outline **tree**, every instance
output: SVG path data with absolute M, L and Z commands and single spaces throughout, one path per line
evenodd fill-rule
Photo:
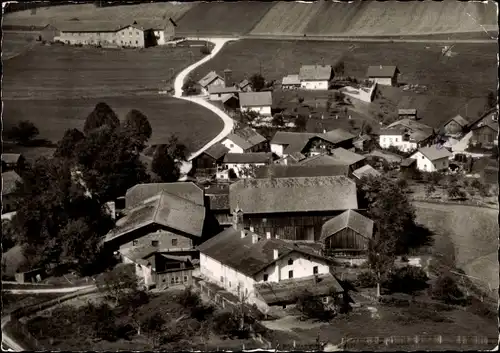
M 368 261 L 370 268 L 375 276 L 376 284 L 376 295 L 378 299 L 381 295 L 381 286 L 387 275 L 393 267 L 395 259 L 396 247 L 396 240 L 394 237 L 386 236 L 377 230 L 369 244 Z
M 14 227 L 12 225 L 11 221 L 7 220 L 2 220 L 2 253 L 4 253 L 16 245 L 17 241 L 16 231 Z
M 141 322 L 143 330 L 146 334 L 150 340 L 153 348 L 157 348 L 160 342 L 161 337 L 163 333 L 163 327 L 166 323 L 166 321 L 160 313 L 157 312 L 147 317 Z
M 273 116 L 272 123 L 273 125 L 277 127 L 281 127 L 285 125 L 284 119 L 282 114 L 276 114 Z
M 21 144 L 25 144 L 27 143 L 39 135 L 39 130 L 31 121 L 27 120 L 23 120 L 6 132 L 6 136 L 11 139 L 12 139 Z
M 295 123 L 296 129 L 298 132 L 302 132 L 306 131 L 307 123 L 308 119 L 306 115 L 300 114 L 299 114 L 295 120 Z
M 137 335 L 141 335 L 142 330 L 141 330 L 144 324 L 141 318 L 141 307 L 149 302 L 149 296 L 145 291 L 132 288 L 132 290 L 126 293 L 120 298 L 121 306 L 125 308 L 128 320 L 132 326 L 136 329 Z
M 240 119 L 239 120 L 244 124 L 248 125 L 252 125 L 253 123 L 258 117 L 259 116 L 257 112 L 250 110 L 248 111 L 240 111 L 239 116 Z
M 142 147 L 146 142 L 152 135 L 152 129 L 147 117 L 141 112 L 133 108 L 126 116 L 125 121 L 123 125 L 124 131 L 128 133 L 132 138 L 138 141 Z
M 67 129 L 63 137 L 57 144 L 56 149 L 54 153 L 54 157 L 59 158 L 63 158 L 72 159 L 75 157 L 75 153 L 78 147 L 78 144 L 84 140 L 86 136 L 82 132 L 77 129 Z
M 109 299 L 113 300 L 115 305 L 119 305 L 117 304 L 125 299 L 135 299 L 129 295 L 130 292 L 135 293 L 138 287 L 138 280 L 135 273 L 134 265 L 119 265 L 112 270 L 105 272 L 99 279 L 98 277 L 97 285 L 100 291 L 104 293 Z
M 84 124 L 84 133 L 87 134 L 94 130 L 106 125 L 113 129 L 114 129 L 120 126 L 120 122 L 115 112 L 104 102 L 101 102 L 96 105 L 94 109 L 88 116 Z
M 203 55 L 207 55 L 211 54 L 211 50 L 209 46 L 207 45 L 205 45 L 200 48 L 200 53 Z
M 344 75 L 345 65 L 343 60 L 339 60 L 334 66 L 333 69 L 335 76 L 342 76 Z
M 265 86 L 265 81 L 264 77 L 260 74 L 254 74 L 250 77 L 249 81 L 253 89 L 258 92 L 262 90 Z
M 370 135 L 373 131 L 373 127 L 369 124 L 365 124 L 364 127 L 364 133 L 368 135 Z
M 406 266 L 393 271 L 390 273 L 384 286 L 389 289 L 390 292 L 395 293 L 393 292 L 412 294 L 415 292 L 422 290 L 428 287 L 427 282 L 429 279 L 426 274 L 421 268 L 413 266 Z
M 449 198 L 452 199 L 454 198 L 461 199 L 465 198 L 466 196 L 465 192 L 461 189 L 459 184 L 455 182 L 451 184 L 447 191 L 448 195 Z
M 463 301 L 464 295 L 457 284 L 455 280 L 448 274 L 442 274 L 434 282 L 431 287 L 431 295 L 433 299 L 441 300 L 445 303 L 450 304 L 455 304 Z
M 152 166 L 152 171 L 158 175 L 163 182 L 177 182 L 181 175 L 180 169 L 183 161 L 186 161 L 187 157 L 187 147 L 183 144 L 179 142 L 176 136 L 171 136 L 167 144 L 157 146 L 153 157 Z
M 487 95 L 487 99 L 486 108 L 487 110 L 492 108 L 496 107 L 497 103 L 497 96 L 495 92 L 491 91 L 489 91 Z
M 197 84 L 193 79 L 189 78 L 183 83 L 182 90 L 184 94 L 188 96 L 190 95 L 194 95 L 198 93 Z

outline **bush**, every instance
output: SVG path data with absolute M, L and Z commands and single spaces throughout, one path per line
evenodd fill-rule
M 39 132 L 38 128 L 29 120 L 23 120 L 6 132 L 6 136 L 11 139 L 17 142 L 22 144 L 27 143 L 37 136 Z
M 463 304 L 465 296 L 460 289 L 457 284 L 453 277 L 445 274 L 438 277 L 432 285 L 430 289 L 430 293 L 432 298 L 443 302 L 447 304 Z
M 370 271 L 366 271 L 360 273 L 355 281 L 355 285 L 362 288 L 372 288 L 376 286 L 376 278 L 374 274 Z
M 200 53 L 203 55 L 207 55 L 211 54 L 211 50 L 208 45 L 206 45 L 200 48 Z
M 413 266 L 406 266 L 395 270 L 391 272 L 388 277 L 383 286 L 393 293 L 395 292 L 402 293 L 413 294 L 413 293 L 424 289 L 428 287 L 427 283 L 428 279 L 426 274 L 421 268 Z

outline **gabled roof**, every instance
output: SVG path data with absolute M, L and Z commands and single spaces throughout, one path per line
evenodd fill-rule
M 421 130 L 426 132 L 428 131 L 432 132 L 433 128 L 429 126 L 408 118 L 404 118 L 404 119 L 399 120 L 390 124 L 387 128 L 389 129 L 396 128 L 406 128 L 410 130 Z
M 328 260 L 306 248 L 278 239 L 261 239 L 255 244 L 252 243 L 252 236 L 256 235 L 260 238 L 265 238 L 247 230 L 240 231 L 230 227 L 197 247 L 201 253 L 206 255 L 233 269 L 250 277 L 253 277 L 261 271 L 265 269 L 276 261 L 274 258 L 274 249 L 278 250 L 278 259 L 294 252 L 298 252 L 308 256 L 312 256 L 323 259 L 326 263 Z M 244 231 L 245 237 L 241 238 L 241 231 Z
M 139 246 L 126 248 L 120 250 L 121 255 L 135 262 L 137 262 L 137 260 L 141 260 L 146 258 L 155 253 L 158 251 L 158 248 L 150 245 L 141 245 Z
M 240 107 L 255 107 L 272 106 L 272 91 L 264 91 L 262 92 L 243 92 L 239 94 L 240 102 Z
M 280 282 L 265 282 L 253 284 L 258 295 L 269 305 L 295 303 L 306 290 L 313 295 L 318 297 L 331 295 L 335 293 L 342 293 L 344 290 L 335 277 L 330 273 L 313 276 L 281 280 Z
M 348 227 L 367 239 L 371 239 L 373 234 L 373 230 L 374 222 L 370 219 L 351 209 L 349 209 L 341 214 L 329 220 L 323 224 L 321 234 L 320 241 L 323 242 L 327 238 L 335 234 L 341 230 Z
M 8 164 L 17 164 L 22 155 L 21 154 L 9 153 L 2 153 L 1 158 L 2 161 Z
M 300 69 L 298 76 L 300 80 L 329 80 L 332 76 L 332 65 L 303 65 Z
M 417 162 L 416 161 L 414 158 L 407 158 L 403 160 L 402 160 L 400 164 L 400 166 L 405 167 L 409 167 L 413 164 Z
M 422 154 L 431 161 L 432 161 L 444 158 L 448 158 L 453 154 L 446 149 L 446 148 L 442 147 L 438 147 L 438 145 L 433 145 L 431 146 L 419 148 L 417 152 L 419 152 Z
M 226 137 L 226 139 L 230 140 L 234 143 L 240 147 L 245 150 L 249 149 L 267 140 L 261 135 L 253 129 L 249 127 L 245 127 L 235 131 Z
M 465 118 L 460 115 L 458 115 L 448 120 L 444 125 L 445 126 L 449 124 L 449 123 L 453 121 L 455 122 L 463 128 L 467 127 L 469 124 L 469 123 Z
M 216 143 L 203 152 L 204 153 L 213 158 L 217 160 L 221 158 L 230 151 L 227 147 L 220 143 Z
M 338 165 L 300 166 L 302 165 L 280 165 L 274 164 L 272 165 L 259 167 L 256 171 L 255 178 L 283 178 L 304 177 L 335 176 L 342 175 L 347 176 L 349 171 L 348 166 Z
M 299 162 L 304 159 L 306 158 L 306 156 L 300 152 L 293 152 L 289 154 L 288 153 L 287 158 L 294 160 L 295 162 Z
M 417 113 L 417 109 L 398 109 L 398 114 L 401 115 L 416 115 Z
M 365 176 L 372 176 L 376 177 L 381 175 L 381 173 L 379 172 L 370 165 L 368 164 L 364 166 L 355 170 L 353 173 L 353 174 L 356 178 L 360 179 Z
M 106 237 L 105 241 L 108 242 L 141 228 L 152 224 L 156 224 L 194 236 L 201 237 L 205 218 L 205 208 L 186 199 L 161 191 L 156 197 L 152 198 L 132 209 L 122 218 L 117 221 L 115 228 L 110 231 Z
M 210 187 L 205 190 L 205 194 L 209 200 L 209 204 L 208 206 L 210 210 L 229 210 L 229 187 Z
M 243 179 L 230 185 L 230 209 L 240 208 L 245 214 L 264 213 L 303 212 L 345 210 L 351 208 L 357 208 L 356 183 L 344 176 L 330 176 L 326 177 L 307 177 L 264 179 Z
M 1 194 L 4 195 L 8 195 L 13 193 L 16 189 L 17 182 L 23 183 L 22 182 L 22 178 L 14 171 L 6 171 L 8 172 L 4 172 L 1 174 L 2 180 L 2 189 Z
M 253 153 L 227 153 L 224 157 L 223 163 L 240 164 L 268 163 L 272 162 L 273 158 L 273 154 L 265 152 L 257 152 Z
M 369 66 L 367 72 L 367 77 L 374 77 L 389 78 L 393 77 L 396 73 L 400 73 L 399 69 L 395 66 L 386 66 L 381 65 L 377 66 Z
M 311 138 L 316 136 L 318 134 L 310 133 L 292 132 L 288 132 L 278 131 L 276 133 L 271 141 L 271 144 L 285 145 L 287 146 L 282 153 L 286 154 L 290 154 L 299 152 L 302 152 Z
M 380 129 L 379 135 L 382 136 L 401 136 L 403 135 L 403 131 L 402 129 L 394 128 L 387 128 L 385 129 Z
M 247 86 L 250 85 L 251 85 L 249 81 L 246 79 L 242 80 L 239 84 L 238 82 L 238 86 L 241 90 L 242 89 Z
M 239 100 L 236 94 L 223 94 L 221 98 L 222 98 L 221 100 L 225 105 L 229 100 L 234 99 L 237 101 L 239 101 Z
M 496 107 L 491 109 L 482 115 L 472 123 L 470 125 L 472 130 L 473 129 L 474 129 L 482 122 L 490 121 L 495 123 L 496 125 L 497 123 L 497 121 L 493 120 L 494 117 L 498 117 L 498 112 L 496 108 Z M 498 129 L 495 130 L 498 131 Z
M 129 24 L 121 24 L 115 21 L 73 21 L 70 20 L 66 21 L 58 21 L 53 24 L 54 27 L 63 32 L 116 32 L 121 29 L 133 25 Z
M 221 94 L 236 93 L 240 92 L 240 89 L 237 87 L 233 86 L 229 87 L 219 86 L 210 86 L 208 89 L 209 94 Z
M 478 120 L 471 126 L 471 130 L 475 130 L 484 126 L 486 126 L 494 130 L 494 131 L 498 131 L 498 121 L 494 121 L 493 118 L 497 113 L 495 111 L 495 113 L 487 115 Z
M 212 71 L 208 73 L 208 74 L 198 81 L 198 84 L 199 82 L 200 86 L 205 87 L 211 83 L 218 78 L 222 80 L 224 79 L 215 72 L 216 71 Z
M 300 85 L 300 81 L 299 76 L 298 74 L 291 74 L 293 75 L 288 75 L 282 78 L 282 85 Z
M 297 165 L 310 167 L 315 166 L 337 166 L 348 165 L 340 160 L 339 159 L 329 155 L 323 154 L 319 154 L 307 158 L 298 163 L 299 164 Z
M 159 192 L 164 191 L 168 193 L 188 200 L 202 206 L 204 205 L 204 194 L 203 189 L 200 188 L 195 184 L 191 182 L 175 182 L 171 183 L 152 183 L 138 184 L 127 190 L 125 197 L 127 208 L 132 207 L 152 197 L 156 196 Z
M 339 147 L 334 149 L 331 156 L 336 159 L 342 163 L 347 165 L 351 165 L 356 163 L 365 159 L 365 157 L 354 152 L 352 152 L 343 148 Z
M 317 134 L 319 137 L 334 144 L 353 139 L 356 137 L 354 135 L 342 129 L 338 128 L 339 129 L 334 129 L 322 134 Z

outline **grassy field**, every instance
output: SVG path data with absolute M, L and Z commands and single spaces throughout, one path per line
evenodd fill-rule
M 8 25 L 43 26 L 49 23 L 63 21 L 67 21 L 73 18 L 77 18 L 81 21 L 85 21 L 98 22 L 103 21 L 107 22 L 111 21 L 119 23 L 156 19 L 160 16 L 165 15 L 167 19 L 170 17 L 177 21 L 185 12 L 195 5 L 194 3 L 186 3 L 162 2 L 160 3 L 149 3 L 133 5 L 106 7 L 98 8 L 92 4 L 80 4 L 39 8 L 35 12 L 28 10 L 10 13 L 3 18 L 3 25 Z
M 451 256 L 455 263 L 456 267 L 464 270 L 466 274 L 480 279 L 473 282 L 487 291 L 489 282 L 491 288 L 498 288 L 499 282 L 499 271 L 497 246 L 498 242 L 498 210 L 468 206 L 414 202 L 417 213 L 417 221 L 432 230 L 435 235 L 435 247 L 437 254 L 441 253 L 445 256 Z M 491 295 L 496 296 L 495 292 L 490 292 Z M 452 254 L 448 254 L 451 250 Z
M 187 35 L 194 35 L 199 34 L 204 36 L 215 35 L 240 35 L 245 34 L 251 30 L 268 10 L 273 6 L 274 2 L 257 2 L 259 1 L 243 2 L 204 2 L 196 3 L 194 7 L 187 12 L 178 22 L 178 26 L 176 34 L 180 36 Z
M 35 42 L 36 36 L 36 32 L 2 32 L 2 59 L 4 62 L 28 50 L 32 47 L 38 43 Z
M 365 76 L 369 65 L 397 65 L 401 71 L 400 82 L 427 86 L 427 92 L 418 93 L 396 89 L 381 89 L 383 96 L 391 103 L 393 112 L 398 108 L 417 108 L 423 122 L 436 127 L 459 112 L 470 117 L 477 117 L 477 112 L 482 109 L 489 89 L 494 91 L 496 87 L 497 65 L 496 61 L 497 49 L 494 44 L 457 44 L 452 50 L 458 54 L 453 57 L 443 58 L 441 54 L 442 46 L 434 44 L 414 43 L 355 43 L 300 41 L 242 40 L 229 44 L 213 59 L 195 70 L 193 77 L 198 80 L 211 70 L 221 72 L 227 68 L 232 69 L 234 80 L 240 80 L 255 73 L 262 72 L 266 79 L 280 81 L 284 75 L 297 73 L 302 64 L 333 64 L 341 58 L 345 64 L 345 74 L 361 78 Z M 374 109 L 359 112 L 366 116 L 374 115 L 377 110 L 375 101 Z M 245 65 L 238 64 L 245 61 Z M 466 109 L 466 103 L 470 103 Z

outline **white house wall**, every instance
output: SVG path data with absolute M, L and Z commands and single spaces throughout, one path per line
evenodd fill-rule
M 284 156 L 283 155 L 284 146 L 283 145 L 275 144 L 270 144 L 270 148 L 273 153 L 280 157 Z
M 155 29 L 154 34 L 156 38 L 158 46 L 159 45 L 164 45 L 166 44 L 165 35 L 165 31 L 163 30 L 156 30 Z
M 258 167 L 267 165 L 264 163 L 242 164 L 238 163 L 224 163 L 224 166 L 226 166 L 228 170 L 232 168 L 235 172 L 239 178 L 248 178 L 248 176 L 241 176 L 240 174 L 241 170 L 248 169 L 254 167 Z
M 256 113 L 261 116 L 271 116 L 271 106 L 262 106 L 258 107 L 242 107 L 241 106 L 240 111 L 245 112 L 252 111 Z
M 379 145 L 383 148 L 388 148 L 391 146 L 393 146 L 404 152 L 415 150 L 417 147 L 417 143 L 408 141 L 403 141 L 403 136 L 401 135 L 380 135 L 379 140 Z
M 415 154 L 410 157 L 417 160 L 417 169 L 421 170 L 422 171 L 431 172 L 444 169 L 448 169 L 449 165 L 449 160 L 447 157 L 443 158 L 433 161 L 431 161 L 420 152 L 416 152 Z
M 392 86 L 392 78 L 370 78 L 369 80 L 381 85 Z
M 227 153 L 244 153 L 244 152 L 243 148 L 239 146 L 235 143 L 229 139 L 225 139 L 222 143 L 223 145 L 229 149 L 229 152 Z
M 328 90 L 328 82 L 327 80 L 321 81 L 312 81 L 304 80 L 302 81 L 301 82 L 301 88 L 309 90 Z

